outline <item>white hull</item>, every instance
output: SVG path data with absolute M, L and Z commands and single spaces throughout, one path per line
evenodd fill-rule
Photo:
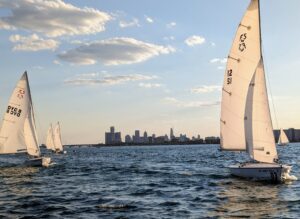
M 238 164 L 230 166 L 229 167 L 230 171 L 232 175 L 244 178 L 257 180 L 261 181 L 282 182 L 285 181 L 291 169 L 291 166 L 284 165 L 273 163 L 272 164 L 268 163 L 241 163 L 243 164 Z

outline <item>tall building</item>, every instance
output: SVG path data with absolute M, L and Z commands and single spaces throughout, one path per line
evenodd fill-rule
M 105 144 L 109 144 L 107 145 L 114 144 L 118 144 L 122 142 L 121 137 L 121 132 L 115 132 L 115 128 L 113 127 L 114 126 L 110 127 L 110 132 L 105 132 Z
M 139 130 L 135 130 L 135 135 L 133 137 L 133 143 L 142 143 L 143 141 L 143 140 L 140 135 L 140 131 Z
M 175 139 L 173 128 L 171 128 L 170 131 L 170 140 L 171 142 L 174 138 Z
M 132 139 L 130 135 L 126 135 L 125 138 L 125 143 L 132 143 Z

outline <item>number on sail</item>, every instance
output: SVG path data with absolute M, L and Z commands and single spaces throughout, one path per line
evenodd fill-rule
M 232 69 L 229 69 L 227 72 L 227 85 L 231 84 L 232 82 L 232 71 L 233 73 Z
M 19 117 L 20 117 L 22 110 L 15 107 L 13 107 L 9 105 L 7 109 L 6 113 Z
M 238 41 L 240 41 L 239 45 L 239 49 L 242 53 L 246 48 L 246 44 L 245 41 L 247 38 L 247 33 L 244 33 L 240 35 L 240 40 Z

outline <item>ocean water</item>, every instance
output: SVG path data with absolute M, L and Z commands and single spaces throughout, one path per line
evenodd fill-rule
M 9 218 L 142 218 L 229 218 L 235 217 L 246 218 L 300 218 L 300 180 L 284 184 L 269 184 L 243 180 L 230 176 L 226 167 L 236 161 L 244 161 L 248 158 L 242 153 L 220 152 L 217 145 L 122 147 L 104 147 L 100 148 L 86 147 L 79 147 L 67 148 L 67 155 L 52 155 L 55 164 L 47 168 L 34 168 L 18 166 L 5 167 L 1 162 L 0 173 L 0 217 Z M 300 178 L 300 144 L 292 144 L 286 147 L 279 147 L 280 161 L 293 165 L 293 174 Z

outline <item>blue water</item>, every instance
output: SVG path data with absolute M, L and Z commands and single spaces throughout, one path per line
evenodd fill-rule
M 67 148 L 67 155 L 53 155 L 53 160 L 57 163 L 49 168 L 9 167 L 0 167 L 0 217 L 17 218 L 156 218 L 230 218 L 234 217 L 271 218 L 300 218 L 300 181 L 295 181 L 289 184 L 270 184 L 247 181 L 231 177 L 225 167 L 237 161 L 242 161 L 247 158 L 244 154 L 218 151 L 218 145 L 196 145 L 192 146 L 163 146 L 141 147 L 111 147 L 101 148 L 83 147 Z M 300 160 L 300 144 L 295 144 L 279 148 L 280 161 L 293 165 L 293 174 L 300 178 L 299 164 Z

